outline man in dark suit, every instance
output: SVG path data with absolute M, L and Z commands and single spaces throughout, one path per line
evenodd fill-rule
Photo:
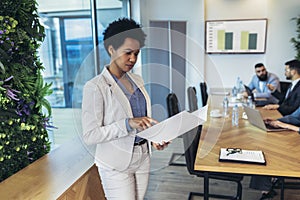
M 279 104 L 270 104 L 263 107 L 265 109 L 277 109 L 283 116 L 288 115 L 294 112 L 300 105 L 300 61 L 298 60 L 292 60 L 285 63 L 285 75 L 287 80 L 291 80 L 292 81 L 290 87 L 286 93 L 281 93 L 274 89 L 272 85 L 268 85 L 269 89 L 273 91 L 272 95 L 279 99 Z

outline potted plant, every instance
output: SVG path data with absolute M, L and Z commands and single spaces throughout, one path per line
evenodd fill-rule
M 296 51 L 296 53 L 297 53 L 295 58 L 299 60 L 300 60 L 300 16 L 294 18 L 291 20 L 295 20 L 297 25 L 297 27 L 296 32 L 298 33 L 297 37 L 295 37 L 291 38 L 291 41 Z

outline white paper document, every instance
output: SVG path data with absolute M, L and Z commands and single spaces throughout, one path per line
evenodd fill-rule
M 183 111 L 157 124 L 145 130 L 140 132 L 137 134 L 138 136 L 146 139 L 156 143 L 168 142 L 196 127 L 202 124 L 206 121 L 207 117 L 207 106 L 205 106 L 191 113 L 187 112 L 188 111 Z
M 239 152 L 235 152 L 235 153 L 230 152 L 225 148 L 221 148 L 220 151 L 220 155 L 219 160 L 222 161 L 240 162 L 253 163 L 262 164 L 266 164 L 265 158 L 263 152 L 260 150 L 244 150 L 244 149 Z

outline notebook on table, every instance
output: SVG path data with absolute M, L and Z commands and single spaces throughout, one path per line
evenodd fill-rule
M 264 106 L 268 104 L 269 104 L 268 100 L 264 98 L 254 98 L 254 95 L 250 88 L 248 86 L 244 85 L 245 90 L 248 96 L 252 96 L 251 97 L 255 104 L 255 106 L 259 107 L 260 106 Z
M 244 106 L 244 110 L 248 118 L 248 121 L 253 125 L 259 128 L 268 132 L 281 131 L 288 130 L 284 128 L 282 128 L 274 127 L 266 123 L 265 122 L 262 117 L 259 110 L 253 108 L 247 107 L 249 106 Z
M 239 149 L 239 151 L 233 151 L 233 152 L 230 150 L 234 150 L 237 148 L 221 148 L 220 150 L 219 157 L 219 161 L 222 162 L 231 162 L 246 163 L 261 164 L 266 165 L 266 162 L 265 157 L 263 151 L 259 150 L 245 150 Z

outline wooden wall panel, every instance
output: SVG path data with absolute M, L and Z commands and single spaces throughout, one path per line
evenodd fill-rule
M 104 200 L 106 199 L 104 193 L 99 175 L 97 167 L 94 165 L 85 173 L 58 198 L 57 200 Z

